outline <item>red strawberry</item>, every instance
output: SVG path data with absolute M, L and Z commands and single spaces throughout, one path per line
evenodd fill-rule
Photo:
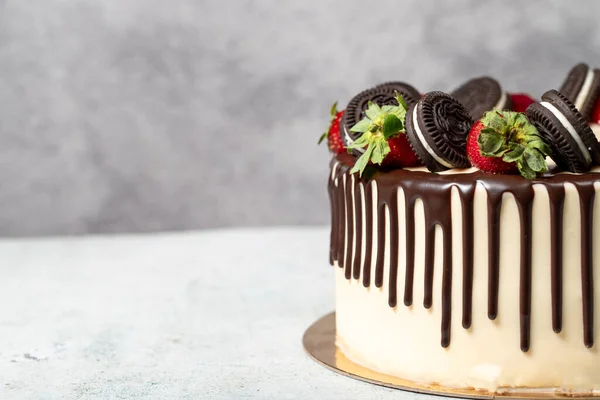
M 516 173 L 518 170 L 515 163 L 508 163 L 497 157 L 486 157 L 481 154 L 478 142 L 479 137 L 484 126 L 479 119 L 472 127 L 467 139 L 467 156 L 472 166 L 489 173 L 506 174 Z
M 341 137 L 340 128 L 340 122 L 344 112 L 343 110 L 336 113 L 327 134 L 328 144 L 329 149 L 335 154 L 339 154 L 346 151 L 344 144 Z
M 501 174 L 519 173 L 527 179 L 534 179 L 539 173 L 546 172 L 548 168 L 545 159 L 550 153 L 550 148 L 533 124 L 531 124 L 523 113 L 496 110 L 485 113 L 483 117 L 473 125 L 467 139 L 467 155 L 472 165 L 485 172 Z
M 596 103 L 595 108 L 593 113 L 591 122 L 593 122 L 599 124 L 600 124 L 600 98 Z
M 390 148 L 390 152 L 385 157 L 381 165 L 386 168 L 399 168 L 416 166 L 421 164 L 419 159 L 409 144 L 405 134 L 402 134 L 388 139 L 388 143 Z
M 323 134 L 319 140 L 319 144 L 327 137 L 328 146 L 331 152 L 335 154 L 339 154 L 346 151 L 344 144 L 341 137 L 340 128 L 340 122 L 344 112 L 343 110 L 338 112 L 337 109 L 337 103 L 334 103 L 330 111 L 331 118 L 330 121 L 330 125 L 327 131 Z
M 514 93 L 510 95 L 512 103 L 512 109 L 516 112 L 520 112 L 524 113 L 529 105 L 534 103 L 536 101 L 528 95 L 523 93 Z

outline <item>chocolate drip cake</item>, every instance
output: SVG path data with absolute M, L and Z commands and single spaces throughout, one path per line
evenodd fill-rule
M 470 388 L 491 394 L 513 391 L 575 395 L 600 395 L 599 315 L 600 309 L 600 253 L 600 176 L 600 145 L 594 133 L 600 121 L 600 87 L 588 87 L 583 96 L 570 86 L 570 94 L 548 90 L 537 103 L 527 95 L 505 93 L 494 79 L 486 77 L 470 81 L 451 94 L 433 91 L 417 97 L 412 86 L 395 81 L 360 93 L 343 112 L 332 109 L 332 124 L 324 135 L 333 154 L 328 186 L 331 209 L 330 263 L 335 266 L 336 292 L 336 345 L 348 359 L 372 370 L 411 381 L 455 388 Z M 586 79 L 571 74 L 589 74 L 589 67 L 575 67 L 562 85 Z M 386 85 L 394 84 L 395 96 L 380 96 Z M 569 97 L 587 106 L 585 118 Z

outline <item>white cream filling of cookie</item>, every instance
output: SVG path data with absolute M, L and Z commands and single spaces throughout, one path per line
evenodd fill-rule
M 591 164 L 592 161 L 591 156 L 586 146 L 583 142 L 581 138 L 573 126 L 564 115 L 563 113 L 558 110 L 555 106 L 547 102 L 541 102 L 540 104 L 550 111 L 559 121 L 566 129 L 575 141 L 584 157 L 587 164 Z
M 494 107 L 495 109 L 502 110 L 506 107 L 507 95 L 508 97 L 507 92 L 503 91 L 501 96 L 499 100 L 495 106 Z
M 592 68 L 588 68 L 587 74 L 581 89 L 578 94 L 574 103 L 575 107 L 579 110 L 583 107 L 584 103 L 590 92 L 594 76 L 594 71 Z
M 597 139 L 600 140 L 600 124 L 595 123 L 591 123 L 589 124 Z
M 343 129 L 345 138 L 346 138 L 346 143 L 350 144 L 354 143 L 354 141 L 351 137 L 347 128 L 344 125 Z M 355 149 L 361 153 L 364 153 L 366 149 L 362 148 Z
M 454 166 L 438 156 L 435 152 L 429 145 L 426 140 L 419 126 L 417 116 L 417 107 L 415 107 L 413 111 L 413 125 L 418 138 L 422 145 L 429 154 L 440 164 L 448 168 L 453 168 Z

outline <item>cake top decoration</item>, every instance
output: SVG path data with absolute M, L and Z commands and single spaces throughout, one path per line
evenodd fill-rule
M 581 62 L 571 69 L 559 91 L 553 90 L 546 92 L 538 103 L 526 93 L 507 93 L 496 79 L 485 76 L 469 80 L 450 94 L 438 91 L 421 95 L 412 85 L 399 81 L 387 82 L 363 91 L 353 97 L 343 111 L 337 111 L 337 104 L 330 110 L 330 125 L 319 141 L 327 140 L 330 151 L 335 154 L 347 152 L 355 156 L 347 159 L 352 166 L 352 171 L 367 180 L 376 171 L 412 167 L 424 164 L 430 171 L 435 173 L 450 169 L 474 167 L 486 173 L 505 174 L 521 174 L 525 179 L 544 178 L 549 169 L 546 159 L 550 158 L 557 163 L 551 174 L 562 171 L 583 173 L 600 164 L 600 145 L 591 127 L 600 132 L 600 69 L 593 69 Z

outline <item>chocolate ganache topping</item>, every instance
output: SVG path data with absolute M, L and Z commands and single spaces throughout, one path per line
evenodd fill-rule
M 442 297 L 441 346 L 450 346 L 452 286 L 453 268 L 462 268 L 462 326 L 466 329 L 472 326 L 474 230 L 473 207 L 476 185 L 483 185 L 487 193 L 488 223 L 488 317 L 493 320 L 498 316 L 500 220 L 503 193 L 510 193 L 514 196 L 520 220 L 519 293 L 520 349 L 526 353 L 530 346 L 532 267 L 532 208 L 534 197 L 533 185 L 540 184 L 546 188 L 549 196 L 551 234 L 550 258 L 552 329 L 558 333 L 562 328 L 562 303 L 563 277 L 562 252 L 563 245 L 562 214 L 566 183 L 573 184 L 579 195 L 581 227 L 581 269 L 583 344 L 588 347 L 593 347 L 593 262 L 592 258 L 594 183 L 600 181 L 600 173 L 591 172 L 583 175 L 562 174 L 546 176 L 529 180 L 517 175 L 494 175 L 477 171 L 470 173 L 446 175 L 400 169 L 388 172 L 379 172 L 367 180 L 349 172 L 355 158 L 347 154 L 339 154 L 333 161 L 328 187 L 332 212 L 330 262 L 343 268 L 347 279 L 361 279 L 365 288 L 371 285 L 371 264 L 375 260 L 374 283 L 376 287 L 383 287 L 385 255 L 390 254 L 388 306 L 395 308 L 398 304 L 397 284 L 399 271 L 398 256 L 405 256 L 405 285 L 401 297 L 405 306 L 411 306 L 414 301 L 413 290 L 415 283 L 424 285 L 423 307 L 432 307 L 434 264 L 435 227 L 439 226 L 443 232 L 442 271 Z M 415 256 L 415 202 L 422 199 L 425 221 L 425 274 L 423 283 L 414 281 Z M 462 210 L 462 265 L 452 265 L 452 217 L 450 205 L 453 187 L 458 191 Z M 399 249 L 398 189 L 404 192 L 405 230 L 405 249 Z M 451 118 L 452 110 L 441 111 Z M 357 243 L 353 247 L 346 243 Z

